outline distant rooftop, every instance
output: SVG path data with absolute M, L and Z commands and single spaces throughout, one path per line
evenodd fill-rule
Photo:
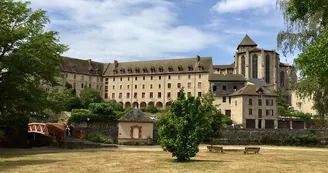
M 240 46 L 257 46 L 257 45 L 246 33 L 246 35 L 238 46 L 237 49 L 238 50 Z

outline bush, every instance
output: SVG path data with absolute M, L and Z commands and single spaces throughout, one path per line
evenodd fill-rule
M 152 113 L 156 113 L 160 111 L 157 109 L 158 108 L 152 105 L 150 105 L 148 106 L 146 111 Z
M 84 138 L 87 140 L 94 142 L 96 142 L 108 144 L 112 144 L 114 143 L 112 139 L 108 137 L 107 137 L 102 134 L 98 132 L 94 133 L 90 133 L 86 134 Z
M 142 107 L 141 106 L 140 111 L 145 112 L 146 112 L 146 108 Z
M 73 109 L 70 117 L 68 121 L 71 122 L 79 123 L 86 122 L 87 122 L 87 118 L 90 118 L 90 121 L 94 121 L 94 120 L 96 116 L 96 115 L 91 112 L 90 110 L 86 109 Z

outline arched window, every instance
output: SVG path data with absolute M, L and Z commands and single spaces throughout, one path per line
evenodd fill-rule
M 159 68 L 159 72 L 163 72 L 164 71 L 162 66 L 160 67 Z
M 183 68 L 180 64 L 178 68 L 179 71 L 183 71 Z
M 252 58 L 252 78 L 258 78 L 258 57 L 255 53 Z
M 246 72 L 245 57 L 246 56 L 242 56 L 241 59 L 241 71 L 243 76 L 245 77 L 246 76 L 245 72 Z
M 280 87 L 284 87 L 285 85 L 285 74 L 282 70 L 280 73 Z
M 151 72 L 154 73 L 156 72 L 155 67 L 151 67 Z
M 265 66 L 265 81 L 268 83 L 270 83 L 270 56 L 268 55 L 266 55 L 266 59 L 265 63 L 266 61 Z
M 128 68 L 128 73 L 132 73 L 132 68 Z
M 171 66 L 169 66 L 168 69 L 169 72 L 173 72 L 173 67 Z
M 193 71 L 193 66 L 191 65 L 188 66 L 189 71 Z

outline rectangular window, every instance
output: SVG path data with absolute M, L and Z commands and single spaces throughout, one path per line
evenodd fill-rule
M 178 83 L 177 86 L 177 88 L 181 88 L 181 83 Z
M 108 97 L 108 93 L 104 93 L 106 94 L 104 96 L 106 100 Z
M 273 110 L 269 109 L 270 110 L 266 110 L 266 116 L 273 116 Z
M 122 89 L 122 85 L 120 85 L 120 89 Z
M 201 89 L 202 87 L 202 83 L 200 82 L 198 82 L 198 89 Z
M 226 103 L 226 97 L 222 97 L 223 101 L 221 102 Z
M 130 98 L 130 93 L 126 93 L 126 98 Z
M 169 74 L 168 77 L 169 81 L 171 78 L 171 76 Z
M 74 74 L 74 79 L 76 79 L 76 74 Z
M 81 87 L 82 88 L 84 88 L 84 84 L 82 82 Z
M 188 79 L 191 79 L 191 75 L 188 75 Z
M 145 80 L 145 76 L 143 76 L 143 80 Z
M 108 78 L 105 78 L 105 84 L 108 84 Z
M 191 96 L 191 92 L 189 92 L 188 91 L 187 96 Z
M 262 99 L 258 99 L 258 105 L 261 106 L 262 106 Z
M 233 89 L 236 90 L 237 90 L 237 86 L 233 86 Z
M 137 81 L 137 77 L 135 77 L 135 81 Z
M 122 77 L 120 77 L 120 81 L 122 81 Z
M 187 86 L 190 90 L 191 86 L 191 82 L 188 82 L 187 85 Z
M 142 98 L 145 98 L 145 92 L 142 92 Z
M 161 98 L 161 92 L 158 92 L 158 98 Z
M 142 88 L 145 89 L 145 84 L 144 85 L 143 83 Z
M 91 84 L 89 84 L 89 88 L 91 88 Z
M 198 92 L 198 97 L 201 97 L 202 96 L 202 92 Z
M 161 76 L 159 76 L 159 80 L 161 80 Z
M 130 81 L 130 77 L 128 77 L 128 81 Z
M 129 85 L 127 85 L 127 89 L 129 89 Z
M 153 89 L 153 84 L 150 84 L 150 89 Z
M 249 105 L 252 105 L 252 99 L 249 99 Z
M 150 92 L 150 98 L 153 98 L 153 92 Z
M 160 89 L 161 88 L 161 84 L 159 84 L 158 88 Z
M 252 115 L 252 109 L 249 109 L 249 115 Z
M 112 93 L 112 99 L 116 98 L 115 97 L 115 93 Z
M 258 109 L 258 118 L 262 118 L 262 109 Z
M 231 104 L 231 97 L 229 97 L 229 104 Z
M 113 81 L 115 81 L 115 77 L 113 77 Z
M 179 98 L 181 93 L 179 92 L 177 92 L 177 97 Z
M 135 89 L 137 89 L 137 85 L 135 85 Z
M 137 93 L 135 91 L 134 96 L 134 98 L 137 98 Z
M 105 92 L 108 92 L 108 86 L 105 86 Z
M 199 79 L 201 79 L 201 76 L 203 75 L 199 74 Z
M 153 76 L 151 76 L 151 80 L 153 80 Z
M 121 100 L 122 96 L 122 93 L 119 93 L 119 97 Z
M 113 90 L 115 89 L 115 85 L 112 86 Z
M 169 91 L 167 94 L 167 98 L 171 98 L 171 93 Z
M 168 88 L 171 88 L 171 83 L 168 83 Z
M 223 92 L 224 91 L 226 91 L 226 86 L 224 84 L 222 87 Z

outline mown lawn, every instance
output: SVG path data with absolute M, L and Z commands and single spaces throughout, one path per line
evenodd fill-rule
M 308 172 L 328 172 L 327 159 L 328 161 L 328 150 L 319 151 L 315 150 L 312 151 L 272 149 L 268 150 L 262 149 L 259 155 L 249 154 L 251 155 L 244 155 L 242 150 L 228 151 L 224 153 L 209 153 L 205 150 L 201 150 L 196 157 L 189 162 L 183 163 L 178 163 L 171 157 L 170 153 L 159 151 L 131 151 L 118 149 L 114 150 L 95 149 L 75 150 L 47 149 L 16 150 L 0 149 L 0 172 L 32 173 L 41 173 L 45 172 L 60 173 L 80 173 L 84 172 L 107 173 L 125 172 L 132 173 L 140 173 L 183 172 L 187 173 L 192 172 L 196 173 L 223 172 L 227 173 L 232 172 L 286 172 L 290 173 L 293 172 L 297 173 Z

